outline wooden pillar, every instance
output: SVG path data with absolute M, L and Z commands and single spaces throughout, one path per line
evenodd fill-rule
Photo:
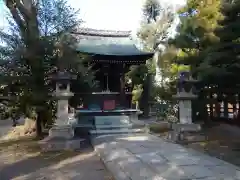
M 228 119 L 229 117 L 229 112 L 228 105 L 228 101 L 227 97 L 229 96 L 225 95 L 224 97 L 224 101 L 223 101 L 224 103 L 223 107 L 224 105 L 224 118 Z
M 236 102 L 234 100 L 233 105 L 232 111 L 233 113 L 233 119 L 236 120 L 237 116 L 237 111 Z
M 124 72 L 125 68 L 125 64 L 123 64 L 121 69 L 120 76 L 120 103 L 122 107 L 126 107 L 126 101 L 125 86 L 125 72 L 124 74 L 125 70 Z
M 221 111 L 221 106 L 222 98 L 222 94 L 220 92 L 216 92 L 217 94 L 217 99 L 215 108 L 216 114 L 216 118 L 219 119 L 220 119 Z
M 238 123 L 240 123 L 239 119 L 240 121 L 240 93 L 238 93 L 237 96 L 237 119 Z
M 214 101 L 213 97 L 213 93 L 214 92 L 210 91 L 210 104 L 209 102 L 210 110 L 210 119 L 212 120 L 214 116 L 213 115 L 213 99 Z
M 109 91 L 109 79 L 108 74 L 109 76 L 108 72 L 109 68 L 109 64 L 104 64 L 104 84 L 105 82 L 104 87 L 107 88 L 103 90 Z

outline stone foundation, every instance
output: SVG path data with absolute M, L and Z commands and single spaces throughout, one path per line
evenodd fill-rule
M 51 138 L 57 137 L 61 137 L 67 139 L 73 138 L 74 136 L 74 131 L 71 125 L 66 125 L 62 126 L 56 126 L 52 127 L 49 131 L 49 137 L 53 137 Z
M 201 125 L 197 124 L 182 124 L 178 123 L 180 124 L 172 124 L 172 129 L 174 130 L 170 132 L 168 138 L 169 139 L 176 142 L 177 141 L 185 140 L 184 139 L 185 137 L 184 136 L 186 132 L 197 132 L 201 130 Z
M 85 139 L 77 139 L 79 138 L 73 139 L 68 139 L 56 137 L 48 137 L 44 139 L 40 141 L 39 140 L 39 144 L 42 150 L 45 151 L 53 151 L 70 150 L 77 150 L 81 148 L 84 144 L 85 143 Z
M 201 129 L 201 125 L 197 124 L 192 124 L 194 123 L 190 124 L 184 124 L 178 123 L 180 124 L 172 124 L 172 129 L 175 131 L 181 131 L 181 132 L 185 131 L 190 132 L 190 131 L 194 132 L 202 130 Z
M 65 125 L 63 126 L 56 126 L 52 127 L 49 131 L 49 136 L 39 142 L 40 146 L 41 147 L 43 151 L 51 151 L 70 150 L 75 150 L 80 149 L 82 145 L 85 141 L 85 139 L 78 138 L 74 138 L 74 132 L 73 128 L 69 125 Z

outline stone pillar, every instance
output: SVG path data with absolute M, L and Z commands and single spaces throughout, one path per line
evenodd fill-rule
M 57 118 L 55 122 L 56 125 L 67 125 L 68 123 L 68 110 L 69 104 L 68 102 L 69 98 L 73 96 L 73 93 L 71 93 L 70 88 L 70 84 L 68 83 L 67 82 L 66 87 L 60 87 L 64 85 L 60 83 L 56 83 L 56 91 L 55 95 L 57 99 Z M 61 88 L 65 88 L 66 89 L 61 89 Z
M 57 102 L 57 118 L 55 124 L 58 125 L 63 125 L 67 124 L 68 112 L 68 100 L 64 99 L 59 99 Z
M 180 100 L 179 103 L 179 119 L 181 124 L 191 124 L 192 122 L 192 113 L 191 100 Z

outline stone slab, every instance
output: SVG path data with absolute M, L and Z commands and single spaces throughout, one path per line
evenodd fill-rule
M 149 148 L 146 148 L 142 146 L 135 146 L 128 149 L 132 154 L 134 154 L 149 153 L 150 152 Z
M 192 174 L 188 172 L 186 172 L 180 167 L 173 164 L 166 163 L 164 164 L 156 165 L 152 167 L 156 173 L 156 175 L 160 176 L 162 179 L 167 180 L 186 180 L 191 178 Z
M 195 164 L 196 165 L 184 166 L 180 166 L 181 168 L 184 172 L 184 173 L 189 174 L 189 175 L 191 179 L 194 178 L 198 179 L 210 177 L 218 177 L 219 174 L 217 174 L 212 171 L 206 167 Z
M 92 142 L 96 150 L 116 179 L 117 180 L 184 180 L 188 179 L 209 180 L 235 180 L 240 179 L 240 169 L 237 167 L 221 160 L 190 149 L 185 148 L 180 145 L 165 141 L 164 140 L 149 134 L 142 134 L 130 135 L 124 134 L 126 135 L 116 135 L 112 136 L 110 135 L 97 137 Z
M 160 153 L 160 155 L 164 157 L 169 161 L 172 163 L 176 164 L 174 165 L 184 166 L 195 165 L 197 164 L 199 159 L 201 158 L 196 156 L 195 156 L 188 153 L 177 153 L 171 154 L 165 155 L 167 154 Z
M 210 170 L 215 173 L 218 174 L 223 177 L 224 176 L 232 176 L 230 175 L 234 174 L 234 178 L 239 179 L 240 179 L 240 170 L 233 167 L 224 165 L 223 164 L 221 165 L 208 167 L 209 169 Z
M 125 172 L 121 169 L 120 165 L 115 163 L 116 162 L 111 161 L 113 162 L 105 162 L 105 165 L 109 171 L 113 174 L 114 174 L 115 180 L 131 180 L 131 178 L 125 173 L 127 172 Z
M 159 156 L 156 152 L 153 152 L 149 153 L 137 154 L 136 157 L 140 159 L 142 162 L 146 163 L 151 166 L 160 165 L 166 163 L 168 160 L 165 158 L 161 156 Z
M 156 174 L 151 168 L 147 166 L 136 157 L 133 156 L 125 159 L 120 159 L 117 163 L 121 166 L 123 171 L 125 172 L 130 176 L 131 180 L 135 180 L 148 179 L 152 179 L 156 178 Z
M 121 149 L 120 148 L 116 149 L 112 149 L 108 150 L 108 148 L 106 151 L 102 151 L 102 153 L 101 154 L 105 162 L 108 162 L 113 161 L 118 159 L 122 159 L 131 157 L 133 155 L 130 152 L 125 149 Z

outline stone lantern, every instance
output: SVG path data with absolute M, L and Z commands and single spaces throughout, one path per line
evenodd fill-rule
M 43 150 L 47 151 L 70 150 L 78 149 L 80 148 L 80 144 L 83 140 L 84 139 L 79 139 L 74 137 L 74 130 L 71 124 L 68 123 L 69 115 L 68 109 L 69 105 L 68 100 L 74 95 L 70 90 L 70 80 L 75 78 L 69 74 L 71 73 L 69 73 L 65 71 L 60 71 L 53 77 L 52 78 L 56 83 L 56 89 L 54 93 L 52 95 L 57 101 L 57 117 L 55 123 L 51 129 L 49 131 L 49 136 L 41 141 L 40 140 L 40 144 Z
M 197 80 L 192 78 L 191 74 L 187 71 L 182 71 L 179 76 L 178 82 L 177 85 L 177 94 L 172 97 L 177 100 L 178 100 L 179 104 L 179 120 L 181 124 L 191 124 L 192 122 L 192 108 L 191 103 L 192 105 L 192 100 L 196 99 L 197 97 L 198 96 L 193 93 L 195 87 L 194 86 L 195 83 L 198 82 Z
M 194 90 L 195 86 L 194 85 L 198 80 L 192 78 L 192 77 L 189 71 L 182 71 L 179 76 L 178 82 L 177 85 L 177 94 L 172 96 L 174 97 L 172 98 L 178 100 L 179 108 L 179 123 L 173 124 L 172 126 L 173 130 L 173 134 L 171 134 L 171 139 L 175 140 L 182 139 L 183 139 L 183 136 L 181 136 L 183 132 L 193 132 L 201 130 L 201 126 L 197 124 L 193 124 L 192 121 L 192 100 L 196 99 L 198 95 L 194 94 Z
M 74 95 L 70 90 L 70 80 L 73 79 L 73 75 L 72 77 L 71 74 L 65 71 L 60 71 L 52 78 L 56 83 L 56 88 L 54 94 L 53 92 L 53 97 L 56 98 L 57 102 L 57 117 L 54 126 L 50 129 L 49 134 L 49 136 L 53 137 L 57 136 L 59 137 L 72 138 L 74 135 L 72 127 L 68 123 L 69 114 L 68 113 L 69 105 L 68 100 Z

